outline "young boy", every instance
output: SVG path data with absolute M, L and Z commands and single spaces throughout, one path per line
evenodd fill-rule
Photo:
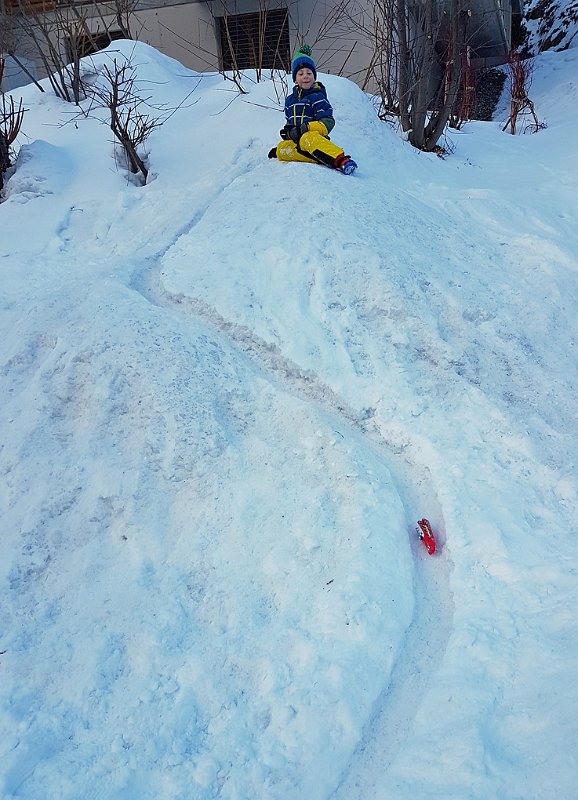
M 357 164 L 340 148 L 329 140 L 328 135 L 335 125 L 332 108 L 327 98 L 326 90 L 322 83 L 317 81 L 317 72 L 311 49 L 308 45 L 303 45 L 295 55 L 291 64 L 292 76 L 295 83 L 293 90 L 285 100 L 285 112 L 287 123 L 280 133 L 282 141 L 269 152 L 269 158 L 277 158 L 283 161 L 299 161 L 319 163 L 338 170 L 349 176 L 356 170 Z

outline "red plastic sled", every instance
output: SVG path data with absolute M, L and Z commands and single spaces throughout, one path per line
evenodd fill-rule
M 434 535 L 429 521 L 425 518 L 418 521 L 419 531 L 419 537 L 428 551 L 429 555 L 433 555 L 436 550 L 436 544 Z

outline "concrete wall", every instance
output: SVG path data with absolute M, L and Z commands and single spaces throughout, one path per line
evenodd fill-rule
M 151 45 L 190 68 L 199 71 L 218 71 L 220 58 L 217 25 L 214 18 L 226 14 L 241 14 L 259 11 L 263 8 L 288 8 L 290 44 L 291 54 L 304 40 L 313 46 L 313 55 L 320 71 L 345 75 L 363 83 L 371 55 L 369 45 L 347 20 L 334 13 L 335 3 L 330 0 L 291 0 L 288 4 L 282 0 L 213 0 L 207 2 L 190 2 L 175 0 L 141 0 L 138 9 L 131 19 L 131 30 L 134 37 Z M 35 77 L 44 77 L 43 66 L 30 41 L 19 30 L 17 17 L 6 17 L 13 27 L 17 45 L 16 51 Z M 101 13 L 97 15 L 89 5 L 82 5 L 82 11 L 87 15 L 90 32 L 95 34 L 104 32 L 108 26 L 112 32 L 117 28 L 113 15 L 106 13 L 106 4 L 100 4 Z M 29 78 L 14 65 L 10 63 L 9 84 L 5 81 L 5 89 L 29 82 Z M 61 9 L 57 12 L 45 14 L 47 20 L 66 13 Z
M 346 19 L 332 13 L 336 4 L 330 0 L 292 0 L 288 3 L 277 0 L 214 0 L 211 2 L 200 2 L 166 6 L 148 11 L 139 11 L 137 16 L 142 27 L 138 34 L 139 38 L 182 62 L 187 67 L 201 71 L 219 69 L 219 45 L 217 39 L 217 28 L 214 18 L 225 14 L 240 14 L 257 12 L 263 8 L 288 8 L 288 17 L 291 54 L 304 41 L 312 44 L 314 57 L 320 71 L 352 77 L 364 76 L 371 57 L 369 46 Z
M 320 71 L 348 76 L 365 88 L 373 88 L 366 80 L 372 54 L 369 40 L 349 17 L 335 13 L 335 0 L 261 0 L 210 0 L 206 2 L 192 2 L 185 0 L 140 0 L 137 11 L 131 21 L 133 35 L 179 61 L 186 67 L 199 71 L 217 71 L 219 67 L 219 47 L 215 18 L 224 14 L 240 14 L 259 11 L 264 7 L 269 8 L 288 7 L 291 53 L 305 40 L 313 46 L 313 54 Z M 509 41 L 509 24 L 510 0 L 476 0 L 472 2 L 478 34 L 478 42 L 484 58 L 502 59 Z M 42 65 L 26 37 L 20 36 L 17 52 L 36 76 L 43 77 Z M 88 25 L 92 33 L 104 32 L 107 24 L 112 31 L 117 27 L 112 15 L 104 13 L 104 23 L 89 5 L 81 5 L 82 11 L 88 15 Z M 370 16 L 373 3 L 369 0 L 356 0 L 355 18 L 359 23 L 364 13 Z M 28 82 L 29 78 L 11 64 L 8 79 L 12 87 Z M 104 3 L 99 5 L 101 16 L 108 6 Z M 503 4 L 505 17 L 495 12 Z

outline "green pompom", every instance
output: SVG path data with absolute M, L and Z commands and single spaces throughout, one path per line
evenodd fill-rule
M 304 55 L 310 57 L 312 56 L 312 48 L 307 44 L 303 44 L 299 49 L 297 55 Z

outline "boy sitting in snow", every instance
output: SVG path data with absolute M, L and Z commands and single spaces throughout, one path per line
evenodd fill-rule
M 282 141 L 269 152 L 269 158 L 277 158 L 283 161 L 299 161 L 319 163 L 338 170 L 348 175 L 355 171 L 357 164 L 338 147 L 329 140 L 328 135 L 335 125 L 332 108 L 327 98 L 326 90 L 322 83 L 316 81 L 317 72 L 311 49 L 308 45 L 303 45 L 295 55 L 291 65 L 293 79 L 296 85 L 285 101 L 285 112 L 287 123 L 280 133 Z

